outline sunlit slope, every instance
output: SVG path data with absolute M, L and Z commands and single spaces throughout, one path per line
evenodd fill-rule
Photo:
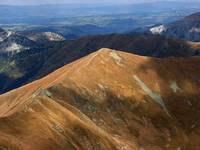
M 199 124 L 200 108 L 200 82 L 199 78 L 200 74 L 200 58 L 198 57 L 184 59 L 184 58 L 157 59 L 148 57 L 144 57 L 109 49 L 102 49 L 75 62 L 63 67 L 42 79 L 0 96 L 0 147 L 5 149 L 28 150 L 63 150 L 76 149 L 95 150 L 112 150 L 116 149 L 123 150 L 158 150 L 162 149 L 171 150 L 189 149 L 193 150 L 200 148 Z

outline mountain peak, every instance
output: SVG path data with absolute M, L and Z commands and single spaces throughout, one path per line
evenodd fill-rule
M 102 53 L 110 51 L 113 51 L 113 49 L 107 48 L 102 48 L 98 50 L 97 53 Z
M 199 69 L 200 61 L 199 57 L 186 59 L 180 58 L 158 59 L 139 56 L 106 48 L 103 48 L 96 52 L 91 54 L 61 68 L 41 79 L 20 88 L 7 93 L 0 96 L 0 122 L 1 126 L 0 131 L 1 135 L 0 139 L 4 139 L 2 144 L 5 147 L 13 147 L 24 150 L 28 147 L 32 149 L 99 149 L 99 144 L 101 149 L 142 149 L 147 149 L 150 147 L 157 149 L 166 149 L 167 143 L 169 148 L 179 148 L 180 145 L 189 149 L 198 149 L 196 146 L 199 141 L 199 135 L 193 134 L 194 129 L 198 131 L 196 119 L 200 116 L 199 109 L 200 105 L 199 100 L 200 96 L 198 83 L 200 74 Z M 179 140 L 185 138 L 189 140 Z M 21 141 L 19 145 L 16 141 Z M 10 136 L 14 134 L 18 136 Z
M 56 33 L 52 32 L 29 32 L 31 33 L 26 33 L 26 34 L 25 36 L 29 38 L 31 40 L 39 43 L 43 43 L 55 41 L 55 42 L 60 41 L 64 41 L 65 39 L 64 37 Z

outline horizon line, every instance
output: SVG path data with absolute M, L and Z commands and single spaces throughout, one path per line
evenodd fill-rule
M 80 3 L 82 2 L 78 3 L 79 2 L 75 3 L 77 2 L 73 3 L 54 3 L 38 4 L 0 4 L 0 6 L 42 6 L 53 5 L 51 6 L 56 5 L 100 5 L 104 6 L 109 5 L 128 5 L 132 4 L 130 5 L 144 4 L 159 3 L 173 2 L 180 3 L 190 3 L 191 5 L 191 0 L 190 2 L 188 1 L 181 1 L 171 0 L 167 1 L 157 0 L 159 1 L 145 2 L 133 2 L 117 3 L 110 2 L 108 3 L 99 2 L 95 3 Z M 192 1 L 195 3 L 200 3 L 200 2 L 196 1 Z

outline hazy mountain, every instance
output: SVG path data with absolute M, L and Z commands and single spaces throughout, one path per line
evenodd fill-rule
M 59 41 L 64 41 L 65 39 L 64 37 L 56 33 L 50 32 L 28 32 L 30 33 L 25 33 L 24 36 L 25 36 L 31 40 L 36 42 L 39 43 L 45 43 Z
M 77 5 L 56 5 L 22 6 L 14 6 L 0 5 L 0 12 L 2 17 L 0 19 L 0 27 L 1 27 L 7 30 L 10 30 L 22 33 L 25 35 L 28 33 L 49 32 L 62 36 L 66 39 L 70 40 L 79 38 L 83 36 L 92 35 L 99 35 L 115 33 L 120 33 L 129 32 L 135 29 L 151 27 L 151 26 L 159 24 L 166 24 L 170 22 L 176 21 L 200 9 L 199 3 L 177 2 L 150 2 L 148 3 L 116 5 Z M 44 35 L 36 35 L 42 37 L 46 42 Z
M 165 24 L 180 19 L 189 14 L 188 12 L 182 11 L 178 12 L 174 12 L 168 11 L 169 12 L 164 12 L 156 13 L 158 12 L 146 13 L 139 13 L 117 14 L 113 14 L 95 15 L 72 17 L 64 17 L 52 19 L 47 20 L 43 19 L 38 23 L 25 23 L 23 22 L 15 24 L 3 24 L 1 25 L 4 29 L 11 30 L 24 33 L 24 34 L 32 32 L 52 32 L 63 36 L 67 39 L 76 39 L 82 36 L 91 35 L 107 34 L 116 33 L 121 33 L 128 32 L 141 27 L 148 27 L 157 24 L 161 24 L 159 23 Z
M 5 39 L 9 37 L 12 33 L 13 32 L 9 31 L 8 32 L 4 30 L 1 28 L 0 29 L 0 42 L 4 41 Z
M 82 37 L 82 36 L 91 35 L 106 34 L 115 32 L 112 29 L 105 27 L 104 28 L 93 25 L 88 24 L 86 25 L 66 25 L 50 26 L 32 27 L 34 28 L 29 27 L 26 29 L 22 31 L 18 31 L 21 33 L 26 36 L 28 36 L 33 33 L 39 33 L 41 36 L 41 33 L 50 32 L 55 34 L 59 34 L 57 35 L 62 36 L 67 39 L 76 39 Z
M 156 26 L 150 29 L 150 32 L 154 34 L 157 34 L 169 36 L 181 39 L 197 42 L 200 42 L 200 13 L 196 13 L 189 16 L 188 16 L 181 20 L 167 24 Z
M 191 150 L 199 149 L 200 136 L 199 135 L 199 124 L 198 120 L 200 113 L 200 104 L 199 79 L 200 73 L 198 68 L 200 64 L 200 57 L 188 58 L 177 58 L 161 59 L 137 56 L 132 54 L 106 49 L 102 49 L 94 53 L 77 61 L 63 67 L 42 79 L 0 96 L 0 149 L 24 150 L 47 149 L 55 150 L 60 149 L 64 150 L 73 149 L 102 150 L 100 149 L 115 150 L 132 150 L 136 149 L 155 150 L 163 149 L 174 150 L 186 149 Z
M 13 54 L 14 53 L 18 53 L 23 51 L 30 50 L 30 49 L 38 47 L 37 43 L 33 42 L 35 41 L 30 40 L 27 38 L 16 33 L 13 33 L 11 34 L 5 39 L 1 42 L 0 43 L 0 53 L 9 53 Z
M 117 33 L 121 33 L 131 31 L 137 28 L 148 27 L 157 24 L 164 24 L 181 19 L 185 16 L 194 12 L 198 11 L 200 7 L 199 3 L 179 2 L 150 2 L 148 3 L 132 4 L 116 5 L 118 4 L 108 5 L 104 5 L 100 4 L 94 5 L 56 5 L 22 6 L 5 6 L 7 5 L 0 6 L 0 13 L 2 17 L 0 19 L 0 27 L 17 31 L 25 31 L 29 30 L 34 31 L 40 30 L 42 32 L 53 32 L 63 36 L 67 39 L 73 39 L 78 38 L 82 36 L 89 35 L 104 34 Z
M 14 54 L 29 50 L 40 49 L 44 46 L 49 44 L 50 46 L 54 42 L 64 41 L 65 39 L 64 37 L 56 33 L 50 32 L 17 32 L 6 30 L 0 29 L 0 54 L 6 54 L 4 55 L 10 54 Z
M 16 32 L 12 31 L 8 31 L 6 30 L 0 29 L 0 54 L 13 54 L 28 50 L 33 49 L 41 46 L 39 45 L 41 44 L 34 42 L 35 41 L 29 39 L 25 36 Z

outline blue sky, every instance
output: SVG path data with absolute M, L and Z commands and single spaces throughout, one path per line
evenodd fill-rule
M 114 3 L 118 4 L 123 3 L 133 3 L 144 2 L 161 1 L 171 1 L 169 0 L 0 0 L 0 4 L 18 5 L 29 5 L 46 4 L 55 4 L 72 3 L 84 3 L 86 4 L 91 3 L 95 4 L 93 3 L 100 3 L 107 4 Z M 188 2 L 188 0 L 173 0 L 176 1 L 183 1 Z M 198 2 L 200 0 L 189 0 L 191 1 L 189 2 L 194 1 Z

